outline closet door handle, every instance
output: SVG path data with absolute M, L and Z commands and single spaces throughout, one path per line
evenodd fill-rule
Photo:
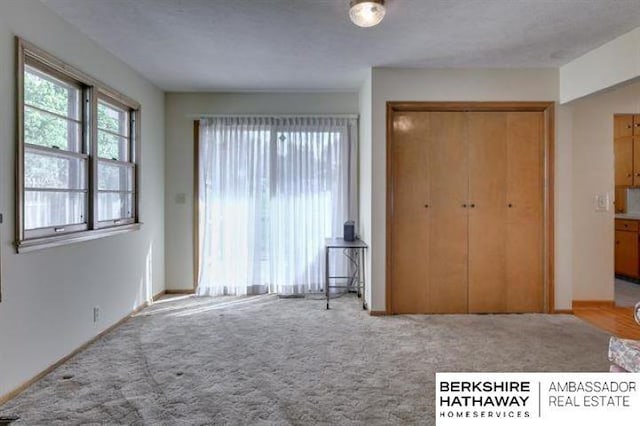
M 467 204 L 462 204 L 463 209 L 464 208 L 467 208 Z
M 475 208 L 475 204 L 471 204 L 470 206 L 471 208 Z
M 508 208 L 512 208 L 513 206 L 513 204 L 509 203 L 508 206 Z
M 424 206 L 425 208 L 429 208 L 429 204 L 425 204 Z

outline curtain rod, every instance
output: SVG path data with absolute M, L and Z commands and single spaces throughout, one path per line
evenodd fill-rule
M 359 114 L 189 114 L 185 116 L 192 119 L 203 118 L 313 118 L 317 117 L 324 118 L 359 118 Z

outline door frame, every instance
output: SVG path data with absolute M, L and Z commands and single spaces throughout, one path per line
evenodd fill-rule
M 192 237 L 193 243 L 192 247 L 193 265 L 193 291 L 196 291 L 199 281 L 200 259 L 200 237 L 199 233 L 200 217 L 200 144 L 200 120 L 193 120 L 193 138 L 194 142 L 193 149 L 193 220 Z
M 555 102 L 551 101 L 499 102 L 435 102 L 410 101 L 387 101 L 386 106 L 386 272 L 385 283 L 386 291 L 385 298 L 387 315 L 392 315 L 392 286 L 391 275 L 392 267 L 391 244 L 392 232 L 391 228 L 393 191 L 393 170 L 391 161 L 393 138 L 393 121 L 395 112 L 520 112 L 527 111 L 544 113 L 544 131 L 545 139 L 543 145 L 543 181 L 544 185 L 543 216 L 543 251 L 544 269 L 543 273 L 544 313 L 555 313 L 554 252 L 554 169 L 555 126 Z

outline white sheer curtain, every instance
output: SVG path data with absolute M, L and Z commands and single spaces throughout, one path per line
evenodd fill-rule
M 291 294 L 319 291 L 324 287 L 324 237 L 341 236 L 344 220 L 357 217 L 356 188 L 357 119 L 341 117 L 217 117 L 200 120 L 200 192 L 199 196 L 200 210 L 200 262 L 198 295 L 242 294 L 268 292 Z M 333 264 L 343 270 L 347 264 L 339 256 Z

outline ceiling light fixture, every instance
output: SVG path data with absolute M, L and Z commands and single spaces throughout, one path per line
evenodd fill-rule
M 371 27 L 380 23 L 385 16 L 386 10 L 384 3 L 384 0 L 351 0 L 349 14 L 351 21 L 356 25 L 362 27 Z

